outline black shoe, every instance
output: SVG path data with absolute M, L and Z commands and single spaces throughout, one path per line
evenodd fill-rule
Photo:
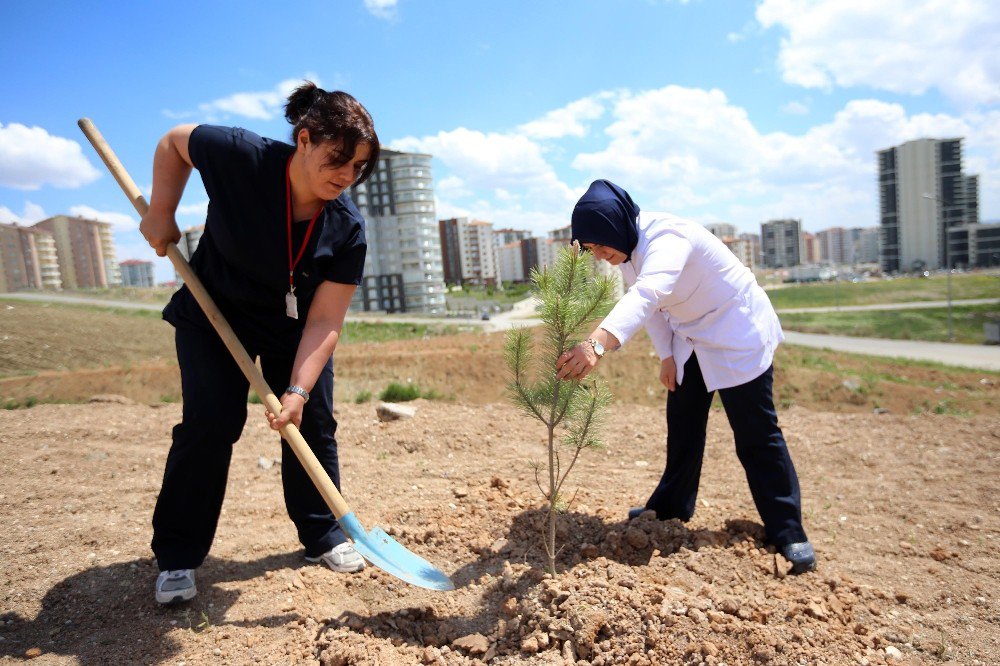
M 641 515 L 648 510 L 644 507 L 634 507 L 628 510 L 628 519 L 633 520 L 637 518 Z
M 808 541 L 795 543 L 787 544 L 781 547 L 780 552 L 785 559 L 792 563 L 792 568 L 790 572 L 793 576 L 815 570 L 817 565 L 815 552 L 811 544 Z

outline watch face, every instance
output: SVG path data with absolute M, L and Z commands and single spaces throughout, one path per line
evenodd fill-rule
M 602 357 L 605 353 L 605 349 L 603 345 L 599 342 L 595 342 L 593 346 L 595 352 L 598 357 Z

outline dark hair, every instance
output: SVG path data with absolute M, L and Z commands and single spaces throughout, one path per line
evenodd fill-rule
M 377 168 L 380 151 L 380 145 L 371 116 L 362 104 L 349 94 L 341 91 L 326 92 L 308 80 L 291 93 L 285 106 L 285 117 L 293 126 L 291 143 L 296 144 L 298 135 L 303 128 L 309 131 L 310 140 L 316 143 L 331 141 L 342 142 L 343 148 L 340 160 L 332 157 L 330 165 L 338 167 L 352 159 L 358 143 L 368 143 L 372 151 L 366 165 L 355 183 L 361 183 L 367 180 Z

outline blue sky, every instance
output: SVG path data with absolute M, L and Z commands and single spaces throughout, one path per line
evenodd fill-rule
M 750 232 L 774 217 L 800 217 L 806 230 L 877 224 L 874 151 L 918 137 L 966 136 L 966 171 L 980 174 L 982 219 L 1000 219 L 1000 4 L 989 0 L 757 0 L 594 0 L 485 3 L 460 0 L 349 0 L 295 3 L 292 11 L 273 3 L 209 2 L 11 2 L 0 4 L 0 221 L 28 224 L 57 213 L 94 217 L 114 223 L 120 259 L 152 257 L 136 229 L 138 218 L 75 125 L 80 116 L 92 118 L 148 195 L 154 144 L 174 123 L 195 122 L 227 123 L 288 140 L 280 105 L 289 88 L 307 76 L 327 88 L 348 90 L 371 110 L 384 145 L 434 154 L 438 217 L 465 215 L 540 233 L 567 223 L 573 203 L 593 178 L 611 178 L 629 190 L 643 209 L 669 211 L 703 222 L 724 221 Z M 207 198 L 195 175 L 177 214 L 182 229 L 202 222 Z M 158 261 L 158 278 L 172 277 L 168 263 Z

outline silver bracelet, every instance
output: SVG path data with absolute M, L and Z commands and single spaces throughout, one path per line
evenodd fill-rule
M 299 395 L 304 398 L 305 402 L 308 402 L 310 398 L 309 392 L 298 386 L 292 385 L 285 389 L 285 393 L 293 393 Z

